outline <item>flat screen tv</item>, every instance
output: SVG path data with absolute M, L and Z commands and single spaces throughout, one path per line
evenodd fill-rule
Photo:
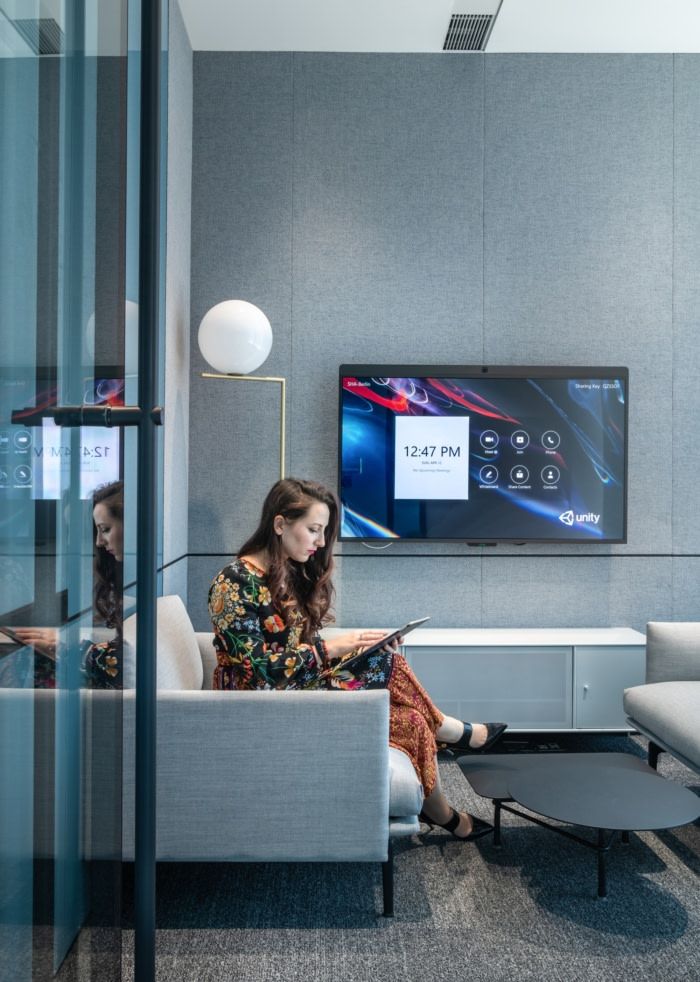
M 339 424 L 339 492 L 341 503 L 341 541 L 409 540 L 414 541 L 460 541 L 475 544 L 545 542 L 621 543 L 626 541 L 628 370 L 622 367 L 444 366 L 344 365 L 340 367 Z

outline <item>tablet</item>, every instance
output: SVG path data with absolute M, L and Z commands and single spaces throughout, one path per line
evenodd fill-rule
M 334 661 L 333 665 L 326 669 L 321 673 L 321 677 L 332 674 L 338 670 L 343 670 L 363 660 L 367 657 L 380 651 L 387 644 L 405 635 L 426 622 L 431 618 L 428 616 L 408 622 L 408 623 L 401 628 L 386 635 L 378 641 L 367 647 L 357 654 L 345 659 Z
M 376 642 L 372 645 L 365 648 L 357 657 L 363 657 L 374 653 L 380 650 L 387 644 L 409 633 L 416 628 L 420 626 L 431 618 L 428 616 L 408 622 L 408 623 L 401 628 L 388 634 L 383 638 Z
M 13 647 L 10 651 L 3 652 L 3 654 L 9 654 L 14 650 L 14 645 L 27 646 L 27 642 L 21 638 L 11 629 L 4 626 L 0 626 L 0 643 L 3 647 L 12 645 Z

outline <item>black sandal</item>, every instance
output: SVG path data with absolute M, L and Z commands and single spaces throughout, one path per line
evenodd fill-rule
M 441 823 L 429 817 L 422 810 L 418 817 L 420 821 L 429 826 L 431 830 L 436 827 L 442 828 L 449 832 L 456 838 L 461 841 L 472 841 L 495 831 L 492 825 L 474 816 L 470 815 L 472 823 L 472 830 L 468 835 L 464 836 L 458 835 L 456 831 L 460 821 L 460 814 L 456 809 L 452 808 L 452 814 L 449 820 L 445 823 Z
M 485 742 L 478 747 L 472 747 L 469 742 L 473 732 L 471 723 L 463 723 L 464 729 L 462 735 L 459 740 L 453 743 L 441 743 L 440 747 L 446 747 L 451 750 L 460 750 L 465 752 L 478 753 L 485 751 L 494 745 L 501 737 L 507 728 L 508 724 L 500 722 L 490 722 L 485 724 L 487 731 L 487 738 Z

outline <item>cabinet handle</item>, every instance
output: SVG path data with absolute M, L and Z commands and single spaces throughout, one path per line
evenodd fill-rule
M 583 689 L 584 699 L 589 690 L 589 684 L 584 684 L 583 687 Z

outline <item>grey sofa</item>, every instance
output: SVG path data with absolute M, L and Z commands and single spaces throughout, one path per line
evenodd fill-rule
M 374 862 L 382 864 L 383 910 L 388 917 L 393 913 L 392 839 L 418 832 L 422 790 L 408 755 L 388 746 L 389 704 L 387 691 L 321 692 L 270 691 L 222 692 L 210 690 L 215 659 L 211 633 L 196 633 L 180 597 L 168 596 L 158 599 L 157 680 L 157 790 L 156 857 L 159 861 Z M 71 825 L 61 832 L 63 812 L 72 814 L 80 828 L 79 841 L 69 843 L 76 859 L 131 860 L 134 856 L 135 616 L 124 622 L 124 691 L 0 689 L 0 720 L 14 729 L 6 753 L 24 745 L 35 754 L 34 849 L 37 856 L 52 856 L 65 847 L 65 835 L 72 836 Z M 80 711 L 79 757 L 76 778 L 55 810 L 53 775 L 53 747 L 78 706 Z M 7 789 L 18 805 L 27 788 Z
M 665 751 L 673 755 L 688 767 L 700 773 L 700 623 L 694 622 L 677 623 L 651 622 L 647 625 L 646 658 L 646 684 L 625 689 L 623 701 L 624 709 L 631 725 L 649 739 L 649 764 L 656 768 L 659 753 Z
M 215 658 L 211 633 L 195 633 L 180 597 L 171 596 L 158 599 L 157 822 L 157 859 L 184 861 L 365 861 L 382 863 L 384 914 L 393 913 L 392 838 L 417 833 L 422 790 L 408 755 L 388 746 L 389 706 L 387 691 L 321 692 L 274 691 L 222 692 L 210 690 Z M 123 692 L 124 729 L 123 858 L 133 857 L 133 692 Z M 135 639 L 134 617 L 125 621 L 125 687 L 133 684 L 132 652 Z

